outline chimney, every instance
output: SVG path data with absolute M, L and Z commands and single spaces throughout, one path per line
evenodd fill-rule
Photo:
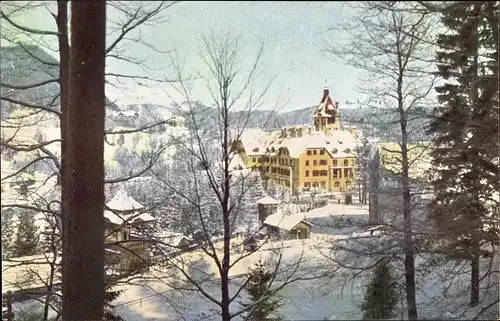
M 335 104 L 336 108 L 339 108 L 339 101 L 336 101 Z

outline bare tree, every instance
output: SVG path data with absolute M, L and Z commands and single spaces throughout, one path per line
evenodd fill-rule
M 409 319 L 417 319 L 417 305 L 415 291 L 415 252 L 412 234 L 414 229 L 412 222 L 412 207 L 410 179 L 410 168 L 412 164 L 409 154 L 411 148 L 409 144 L 412 132 L 412 112 L 426 105 L 426 100 L 433 87 L 434 80 L 430 73 L 430 63 L 421 58 L 433 53 L 431 47 L 423 40 L 428 38 L 431 28 L 426 14 L 409 14 L 403 11 L 387 10 L 377 2 L 365 2 L 354 6 L 359 11 L 353 22 L 340 28 L 351 36 L 351 40 L 343 45 L 330 46 L 330 52 L 338 57 L 343 58 L 348 64 L 365 72 L 368 79 L 364 78 L 364 84 L 358 88 L 359 92 L 366 95 L 371 103 L 376 103 L 388 113 L 392 114 L 400 126 L 400 135 L 398 140 L 399 150 L 390 152 L 396 153 L 399 164 L 400 192 L 402 196 L 403 236 L 404 264 L 407 310 Z M 366 87 L 366 82 L 374 85 Z
M 245 263 L 256 250 L 260 250 L 266 243 L 273 246 L 268 237 L 252 251 L 244 251 L 242 242 L 250 238 L 257 238 L 258 225 L 248 226 L 246 220 L 250 214 L 243 204 L 242 199 L 252 186 L 252 174 L 235 164 L 236 152 L 234 142 L 238 140 L 246 126 L 251 112 L 263 103 L 269 86 L 263 86 L 263 91 L 258 91 L 259 62 L 262 52 L 261 47 L 255 60 L 249 67 L 248 73 L 243 73 L 239 37 L 229 33 L 203 36 L 202 43 L 201 56 L 208 72 L 208 77 L 200 72 L 198 76 L 207 86 L 216 113 L 209 126 L 201 120 L 208 118 L 206 109 L 192 99 L 190 82 L 181 81 L 177 88 L 186 100 L 179 106 L 184 109 L 190 124 L 190 131 L 186 138 L 178 143 L 177 148 L 184 153 L 183 159 L 185 165 L 184 178 L 191 182 L 188 190 L 182 189 L 171 181 L 165 179 L 161 172 L 157 172 L 156 177 L 162 182 L 165 189 L 184 199 L 189 206 L 193 215 L 186 221 L 192 233 L 197 235 L 198 247 L 206 263 L 195 262 L 189 259 L 190 254 L 167 257 L 166 268 L 177 276 L 177 281 L 168 281 L 170 287 L 183 291 L 195 291 L 215 305 L 222 320 L 228 321 L 251 310 L 255 304 L 234 311 L 233 306 L 239 306 L 237 300 L 243 294 L 250 278 L 236 266 Z M 316 278 L 320 272 L 312 273 L 312 267 L 308 267 L 304 253 L 298 255 L 294 262 L 284 262 L 279 250 L 275 250 L 273 265 L 273 279 L 265 296 L 261 300 L 274 295 L 285 286 L 295 281 Z M 182 77 L 183 69 L 177 58 L 173 57 L 177 78 Z M 199 264 L 215 266 L 215 272 L 205 271 Z M 220 298 L 213 291 L 214 279 L 218 284 Z M 236 234 L 243 234 L 242 239 L 237 239 Z M 239 283 L 230 280 L 238 276 Z M 185 285 L 176 284 L 182 281 Z
M 6 183 L 12 177 L 17 177 L 28 170 L 42 171 L 50 177 L 54 175 L 59 178 L 59 184 L 64 180 L 65 172 L 67 130 L 66 126 L 67 104 L 67 91 L 70 47 L 68 41 L 68 1 L 52 2 L 7 2 L 2 4 L 2 42 L 13 46 L 3 47 L 2 62 L 1 96 L 2 110 L 2 156 L 9 158 L 9 164 L 16 161 L 10 157 L 30 159 L 22 166 L 15 165 L 15 171 L 6 177 L 2 174 L 2 183 Z M 143 75 L 125 74 L 121 72 L 105 71 L 111 85 L 120 85 L 120 80 L 135 81 L 136 85 L 142 86 L 170 80 L 156 77 L 145 60 L 134 59 L 126 51 L 132 44 L 141 45 L 150 50 L 162 52 L 153 45 L 142 40 L 140 32 L 143 26 L 160 24 L 165 21 L 164 12 L 176 2 L 162 2 L 153 3 L 135 2 L 108 2 L 108 9 L 116 14 L 108 20 L 107 37 L 109 45 L 105 50 L 107 58 L 119 60 L 133 66 L 137 66 L 143 71 Z M 29 206 L 35 212 L 48 214 L 49 226 L 54 218 L 58 223 L 58 228 L 53 230 L 55 239 L 60 238 L 61 213 L 65 213 L 66 196 L 64 188 L 59 195 L 53 195 L 54 198 L 44 203 L 51 204 L 51 209 L 47 212 L 47 207 L 38 202 L 32 202 L 28 205 L 20 202 L 8 203 L 9 207 Z M 43 29 L 33 28 L 18 22 L 18 18 L 27 14 L 33 10 L 46 11 L 49 19 L 54 18 L 55 27 L 48 25 Z M 165 150 L 161 145 L 151 156 L 142 169 L 137 167 L 133 172 L 117 177 L 109 177 L 105 182 L 112 184 L 122 182 L 145 173 Z M 127 134 L 144 131 L 170 123 L 170 119 L 155 119 L 154 123 L 149 123 L 143 126 L 119 131 L 107 130 L 105 134 Z M 48 139 L 45 134 L 35 136 L 35 140 L 26 140 L 34 133 L 45 127 L 61 128 L 59 137 Z M 47 302 L 54 286 L 59 282 L 55 267 L 47 285 Z M 60 248 L 59 244 L 54 250 L 47 262 L 51 266 L 60 264 L 58 259 Z M 105 107 L 112 109 L 118 107 L 108 100 Z M 59 60 L 56 59 L 46 52 L 59 52 Z M 60 204 L 57 209 L 53 208 L 54 203 Z M 42 319 L 47 320 L 47 312 Z

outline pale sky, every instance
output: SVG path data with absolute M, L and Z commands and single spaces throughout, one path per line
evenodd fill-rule
M 341 108 L 346 100 L 355 100 L 359 98 L 355 91 L 358 73 L 339 60 L 324 52 L 326 42 L 334 44 L 340 36 L 337 31 L 326 31 L 349 17 L 349 9 L 338 2 L 206 2 L 188 1 L 177 4 L 164 13 L 169 21 L 152 27 L 143 27 L 140 31 L 143 41 L 154 44 L 161 50 L 175 50 L 180 57 L 186 59 L 186 71 L 200 71 L 204 69 L 198 50 L 201 33 L 213 30 L 229 30 L 241 34 L 242 59 L 251 64 L 262 41 L 265 47 L 261 62 L 261 73 L 259 77 L 264 86 L 273 76 L 277 76 L 269 90 L 264 108 L 272 108 L 282 89 L 290 99 L 284 110 L 292 110 L 307 107 L 319 103 L 326 78 L 333 99 L 341 102 Z M 123 103 L 134 102 L 147 102 L 168 104 L 169 95 L 175 96 L 170 85 L 156 85 L 147 89 L 129 85 L 127 90 L 120 93 L 113 89 L 107 91 L 108 96 Z M 127 54 L 136 57 L 149 57 L 148 65 L 156 69 L 169 66 L 169 59 L 166 54 L 158 53 L 138 44 L 127 47 Z M 24 17 L 18 17 L 16 21 L 21 21 L 29 26 L 54 29 L 53 19 L 43 10 L 37 10 Z M 136 74 L 141 71 L 119 62 L 107 59 L 107 70 L 126 72 Z M 207 93 L 200 89 L 194 89 L 197 100 L 208 101 Z M 162 76 L 168 77 L 169 70 L 165 69 Z M 108 10 L 108 17 L 114 13 Z

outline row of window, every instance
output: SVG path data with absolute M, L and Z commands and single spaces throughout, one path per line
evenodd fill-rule
M 307 150 L 307 155 L 317 155 L 317 150 Z M 319 155 L 323 155 L 325 154 L 325 150 L 324 149 L 320 149 L 319 151 Z
M 312 173 L 308 170 L 305 171 L 305 177 L 309 177 L 311 173 L 313 177 L 324 176 L 328 176 L 328 170 L 313 170 Z M 342 178 L 342 170 L 340 169 L 334 169 L 332 172 L 332 177 L 335 178 Z M 343 177 L 346 178 L 353 177 L 353 173 L 352 169 L 346 169 L 348 168 L 344 169 Z
M 293 166 L 294 164 L 294 160 L 292 159 L 281 159 L 272 158 L 269 160 L 268 158 L 260 157 L 259 158 L 253 157 L 252 159 L 254 163 L 258 162 L 259 163 L 270 161 L 270 164 L 276 164 L 288 166 Z
M 313 182 L 304 182 L 304 188 L 320 188 L 318 187 L 325 189 L 326 187 L 326 181 L 317 181 Z M 334 183 L 334 187 L 340 187 L 340 185 L 341 185 L 339 181 L 335 181 Z M 346 182 L 346 187 L 350 187 L 351 186 L 351 182 L 349 181 Z
M 312 171 L 312 175 L 313 177 L 322 176 L 328 176 L 328 170 L 314 170 Z M 305 176 L 308 177 L 310 176 L 310 171 L 306 170 L 305 172 Z
M 271 159 L 271 164 L 275 164 L 277 163 L 280 165 L 289 166 L 293 166 L 294 164 L 294 160 L 292 159 L 283 159 L 279 158 L 277 162 L 275 158 Z M 324 159 L 320 160 L 312 160 L 313 166 L 318 166 L 318 163 L 320 166 L 324 166 L 328 165 L 328 160 Z M 253 157 L 253 163 L 257 162 L 261 163 L 268 160 L 260 157 L 259 158 Z M 344 158 L 343 162 L 343 166 L 349 166 L 349 160 Z M 333 160 L 332 163 L 333 166 L 338 166 L 338 160 Z M 310 166 L 310 160 L 306 160 L 305 162 L 305 166 Z
M 319 152 L 317 150 L 307 150 L 307 155 L 317 155 L 319 153 L 319 155 L 323 155 L 325 154 L 325 150 L 324 149 L 320 149 Z M 334 154 L 338 152 L 339 151 L 335 148 L 334 148 L 330 151 Z M 343 151 L 346 153 L 350 153 L 352 151 L 348 148 L 347 148 Z
M 326 160 L 322 159 L 324 160 L 319 160 L 319 165 L 322 166 L 328 165 L 328 160 Z M 343 161 L 343 165 L 345 166 L 349 166 L 349 161 L 348 159 L 344 159 Z M 338 166 L 338 162 L 337 160 L 333 160 L 332 163 L 333 166 Z M 318 160 L 313 160 L 313 166 L 318 166 Z M 310 161 L 308 160 L 306 160 L 305 164 L 306 168 L 308 166 L 310 166 Z
M 277 174 L 289 176 L 290 174 L 290 170 L 285 168 L 283 168 L 271 167 L 271 173 L 273 174 Z

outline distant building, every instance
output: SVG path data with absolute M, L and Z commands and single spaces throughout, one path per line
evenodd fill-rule
M 355 172 L 356 160 L 355 151 L 357 144 L 357 137 L 353 133 L 355 129 L 351 127 L 351 131 L 341 130 L 340 117 L 338 102 L 334 102 L 330 96 L 329 89 L 325 86 L 320 103 L 312 115 L 313 125 L 292 127 L 270 132 L 254 129 L 245 130 L 238 140 L 233 141 L 233 151 L 238 152 L 248 168 L 260 171 L 264 182 L 270 181 L 283 188 L 289 188 L 293 192 L 312 188 L 324 191 L 335 192 L 345 192 L 355 189 Z
M 144 212 L 145 207 L 122 190 L 117 193 L 105 206 L 110 210 L 105 210 L 104 214 L 106 230 L 106 236 L 105 243 L 109 245 L 106 247 L 116 253 L 120 253 L 120 260 L 116 260 L 116 255 L 109 255 L 114 257 L 117 264 L 116 268 L 120 274 L 126 274 L 146 266 L 151 262 L 151 243 L 146 240 L 144 236 L 144 232 L 147 227 L 156 220 L 153 216 L 148 213 Z
M 267 217 L 278 212 L 278 206 L 280 203 L 279 201 L 269 196 L 266 196 L 256 201 L 258 208 L 259 218 L 259 220 L 262 224 L 266 219 Z
M 264 222 L 264 225 L 267 230 L 267 234 L 273 236 L 277 236 L 281 238 L 288 239 L 303 239 L 310 238 L 310 231 L 313 224 L 305 220 L 303 215 L 299 214 L 289 215 L 285 215 L 282 213 L 276 213 L 268 216 Z

